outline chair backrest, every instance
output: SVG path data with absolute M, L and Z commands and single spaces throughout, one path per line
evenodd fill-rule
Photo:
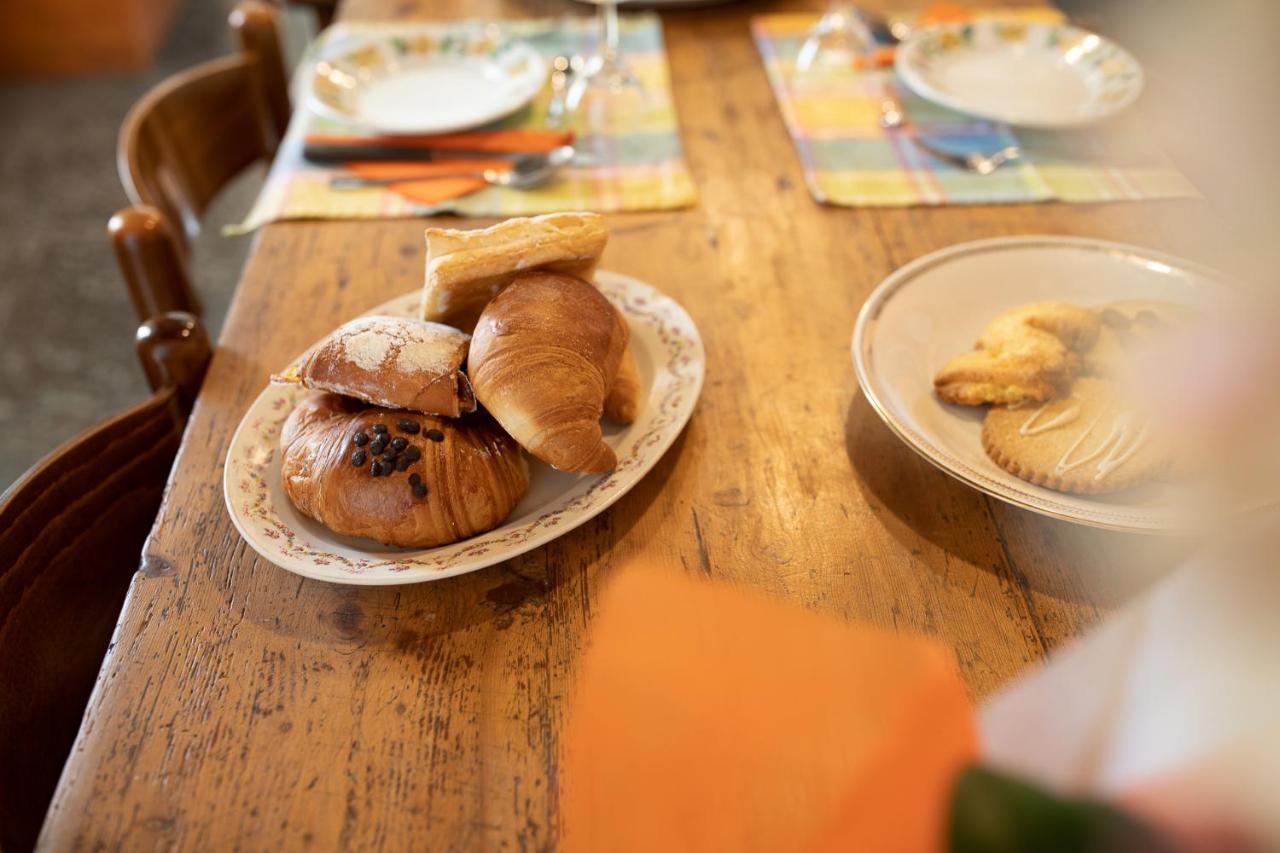
M 139 332 L 137 346 L 144 368 L 158 390 L 150 399 L 77 436 L 42 460 L 0 496 L 0 851 L 20 851 L 33 847 L 65 760 L 70 751 L 132 577 L 138 571 L 142 546 L 156 516 L 185 421 L 210 355 L 209 341 L 199 320 L 191 315 L 169 314 L 148 323 Z
M 172 311 L 185 312 L 199 316 L 201 312 L 200 301 L 191 280 L 182 243 L 161 211 L 150 206 L 133 206 L 118 211 L 108 222 L 108 233 L 139 322 Z
M 198 232 L 200 216 L 225 184 L 253 162 L 272 156 L 287 127 L 290 110 L 275 9 L 259 0 L 246 0 L 231 13 L 230 24 L 242 47 L 238 54 L 214 60 L 167 78 L 149 92 L 129 111 L 120 131 L 117 156 L 120 177 L 129 198 L 135 205 L 148 205 L 162 211 L 184 239 Z

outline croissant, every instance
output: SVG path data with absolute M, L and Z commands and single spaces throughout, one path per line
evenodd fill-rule
M 477 399 L 525 450 L 556 468 L 581 473 L 598 473 L 612 470 L 617 464 L 616 454 L 603 440 L 600 422 L 606 396 L 612 386 L 629 340 L 629 329 L 617 311 L 593 285 L 572 276 L 547 272 L 530 272 L 516 277 L 483 311 L 474 331 L 468 357 L 468 371 Z
M 389 545 L 424 548 L 447 544 L 489 530 L 503 522 L 528 489 L 528 467 L 517 444 L 489 417 L 475 416 L 461 421 L 404 411 L 367 406 L 336 394 L 319 393 L 306 396 L 288 416 L 282 430 L 282 481 L 285 492 L 299 511 L 339 534 L 366 537 Z M 402 448 L 397 451 L 398 438 L 406 439 Z
M 604 415 L 619 424 L 632 424 L 637 417 L 641 392 L 639 371 L 633 354 L 629 346 L 624 354 L 613 382 L 604 403 Z

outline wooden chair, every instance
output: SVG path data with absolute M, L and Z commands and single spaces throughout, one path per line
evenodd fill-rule
M 138 568 L 144 540 L 154 521 L 183 429 L 210 355 L 209 341 L 199 319 L 189 314 L 167 314 L 145 324 L 138 331 L 136 349 L 155 392 L 150 399 L 73 438 L 39 462 L 0 496 L 0 851 L 31 850 L 76 734 L 127 590 Z
M 252 163 L 272 157 L 286 129 L 290 114 L 286 76 L 281 52 L 276 10 L 262 0 L 246 0 L 233 10 L 229 23 L 242 48 L 238 54 L 211 61 L 170 77 L 148 92 L 128 113 L 120 131 L 117 155 L 119 175 L 131 203 L 160 209 L 186 247 L 186 239 L 198 233 L 201 214 L 226 183 Z

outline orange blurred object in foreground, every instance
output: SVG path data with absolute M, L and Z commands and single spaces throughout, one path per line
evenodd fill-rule
M 930 851 L 942 848 L 954 777 L 977 753 L 973 711 L 949 650 L 928 639 L 838 621 L 726 588 L 659 571 L 632 570 L 610 582 L 580 667 L 566 730 L 566 755 L 561 777 L 561 837 L 567 851 Z
M 947 23 L 962 23 L 972 20 L 974 16 L 974 9 L 949 2 L 937 2 L 931 4 L 920 12 L 916 21 L 916 26 L 923 26 Z

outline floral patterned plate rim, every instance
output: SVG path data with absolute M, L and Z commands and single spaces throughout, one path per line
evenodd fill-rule
M 1047 128 L 1075 127 L 1103 120 L 1133 104 L 1143 88 L 1144 78 L 1141 66 L 1129 52 L 1102 36 L 1065 24 L 994 18 L 959 24 L 941 24 L 917 29 L 897 48 L 894 65 L 902 81 L 920 96 L 954 110 L 1016 126 Z
M 532 101 L 544 84 L 548 71 L 546 59 L 527 42 L 507 38 L 490 28 L 411 28 L 386 37 L 340 39 L 327 45 L 311 72 L 309 106 L 322 116 L 375 133 L 398 134 L 442 133 L 477 127 L 501 119 Z
M 224 493 L 231 520 L 246 542 L 264 558 L 286 570 L 314 579 L 353 585 L 405 584 L 436 580 L 484 568 L 538 547 L 595 517 L 635 486 L 671 446 L 691 416 L 702 387 L 706 354 L 696 325 L 680 305 L 641 280 L 601 270 L 596 279 L 602 291 L 623 313 L 632 329 L 631 344 L 640 371 L 644 395 L 639 417 L 627 427 L 606 424 L 605 438 L 619 455 L 619 466 L 608 475 L 580 476 L 557 471 L 530 458 L 531 489 L 504 524 L 491 531 L 450 545 L 424 550 L 395 549 L 369 540 L 340 536 L 298 513 L 282 490 L 279 466 L 279 434 L 284 421 L 305 390 L 291 385 L 269 384 L 249 407 L 232 439 L 224 468 Z M 371 314 L 413 315 L 418 305 L 419 294 L 411 292 L 367 312 Z

